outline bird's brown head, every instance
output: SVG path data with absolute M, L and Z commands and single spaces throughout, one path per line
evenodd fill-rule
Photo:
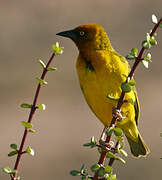
M 56 34 L 57 35 L 69 38 L 74 41 L 79 50 L 79 51 L 92 50 L 104 50 L 112 48 L 110 42 L 106 33 L 104 29 L 101 25 L 97 24 L 90 24 L 86 25 L 81 25 L 77 27 L 74 29 L 66 31 L 61 32 Z

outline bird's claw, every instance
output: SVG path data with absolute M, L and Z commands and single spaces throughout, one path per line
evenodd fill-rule
M 114 146 L 114 142 L 112 141 L 109 142 L 111 143 L 107 143 L 101 139 L 99 141 L 100 146 L 102 149 L 103 150 L 107 152 L 111 151 L 112 147 Z
M 126 118 L 122 116 L 121 111 L 122 110 L 120 110 L 115 107 L 114 109 L 113 107 L 112 113 L 113 117 L 117 118 L 118 121 L 121 121 Z

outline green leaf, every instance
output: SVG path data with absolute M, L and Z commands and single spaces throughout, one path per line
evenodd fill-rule
M 91 143 L 96 143 L 95 137 L 93 137 L 95 136 L 91 137 Z
M 160 137 L 162 137 L 162 133 L 160 133 Z
M 52 49 L 55 54 L 57 55 L 61 55 L 63 52 L 64 47 L 63 49 L 63 47 L 59 47 L 59 43 L 57 42 L 56 41 L 56 45 L 52 45 Z
M 81 171 L 73 170 L 69 172 L 71 173 L 70 174 L 73 176 L 80 176 L 81 175 L 80 172 Z
M 43 110 L 47 109 L 46 108 L 45 104 L 39 104 L 38 107 L 38 109 Z
M 151 58 L 151 54 L 149 52 L 146 56 L 145 58 L 144 56 L 144 60 L 150 63 L 151 61 L 152 63 Z
M 3 172 L 8 173 L 6 174 L 10 174 L 12 172 L 11 168 L 7 167 L 3 167 L 5 168 L 2 168 Z
M 130 82 L 128 83 L 130 86 L 134 86 L 136 84 L 135 80 L 132 79 L 128 81 Z
M 12 144 L 9 146 L 13 149 L 17 150 L 17 144 Z
M 121 147 L 119 143 L 116 148 L 118 154 L 119 152 L 120 154 L 120 147 Z
M 84 171 L 85 165 L 83 163 L 80 170 L 81 173 L 84 173 L 81 171 Z
M 159 27 L 162 28 L 162 23 L 160 23 Z
M 146 49 L 150 49 L 151 47 L 151 46 L 150 42 L 147 42 L 146 40 L 142 42 L 142 47 L 144 47 Z
M 115 136 L 115 138 L 117 141 L 124 142 L 124 138 L 119 136 Z
M 133 105 L 134 105 L 135 102 L 134 102 L 132 98 L 131 98 L 127 100 L 127 102 Z
M 151 53 L 148 53 L 146 57 L 150 60 L 151 60 Z
M 7 155 L 10 157 L 15 155 L 19 152 L 17 151 L 12 151 Z
M 108 96 L 106 97 L 110 99 L 118 102 L 119 100 L 119 98 L 115 98 L 110 95 L 106 95 Z
M 120 157 L 118 156 L 116 156 L 116 160 L 118 160 L 124 164 L 126 164 L 126 161 Z
M 145 58 L 143 59 L 149 63 L 153 62 L 146 57 L 148 56 L 144 57 Z
M 121 136 L 122 134 L 122 130 L 121 129 L 116 127 L 116 128 L 113 129 L 115 136 Z
M 114 175 L 110 175 L 110 179 L 108 180 L 117 180 L 115 173 Z
M 29 155 L 34 156 L 34 154 L 35 154 L 33 149 L 29 146 L 28 146 L 26 150 L 26 151 Z
M 23 121 L 21 122 L 23 126 L 27 129 L 32 128 L 32 124 L 25 121 Z
M 85 147 L 87 147 L 91 146 L 91 143 L 86 143 L 82 145 Z
M 126 93 L 130 92 L 131 90 L 131 86 L 129 85 L 130 84 L 125 82 L 121 84 L 121 89 Z
M 86 176 L 81 176 L 81 180 L 87 179 L 86 178 Z
M 107 172 L 104 176 L 105 180 L 110 180 L 110 177 L 108 173 Z
M 154 46 L 155 45 L 157 45 L 157 41 L 156 40 L 151 38 L 149 42 L 150 42 L 150 44 Z
M 131 51 L 131 55 L 134 55 L 132 56 L 137 57 L 138 51 L 138 49 L 136 48 L 132 48 Z
M 100 169 L 100 165 L 99 164 L 95 164 L 91 166 L 91 170 L 92 172 L 96 172 Z
M 99 147 L 98 150 L 98 151 L 101 155 L 102 151 L 102 148 Z
M 106 132 L 107 136 L 110 136 L 112 133 L 114 128 L 112 127 L 108 128 L 108 130 Z
M 158 22 L 157 18 L 153 13 L 152 16 L 152 22 L 155 24 L 159 23 Z
M 43 85 L 47 85 L 48 84 L 45 80 L 41 80 L 43 79 L 37 77 L 36 80 L 37 80 L 39 84 Z
M 41 60 L 39 60 L 39 62 L 43 69 L 47 67 L 46 66 L 45 63 Z
M 106 155 L 107 158 L 116 158 L 116 156 L 111 152 L 107 152 Z
M 112 168 L 108 165 L 106 165 L 105 168 L 105 172 L 109 174 L 112 173 Z
M 135 58 L 136 57 L 130 54 L 128 54 L 128 55 L 124 57 L 128 60 L 134 60 Z
M 150 41 L 150 37 L 151 38 L 149 33 L 146 33 L 146 41 L 149 42 Z
M 122 74 L 127 80 L 128 76 L 129 75 L 124 74 Z
M 31 133 L 35 133 L 37 131 L 33 129 L 29 129 L 30 134 Z
M 98 175 L 101 177 L 103 177 L 105 175 L 105 171 L 104 168 L 101 167 L 98 171 Z
M 142 63 L 146 69 L 147 68 L 149 67 L 149 62 L 145 60 L 142 60 Z
M 20 180 L 20 176 L 19 177 L 18 175 L 17 180 Z
M 127 157 L 128 155 L 126 151 L 122 149 L 120 149 L 120 153 L 124 156 Z
M 90 141 L 90 144 L 91 148 L 95 147 L 97 142 L 96 141 L 94 136 L 93 136 Z
M 28 104 L 25 103 L 20 105 L 22 108 L 32 108 L 32 104 Z
M 54 68 L 50 67 L 46 69 L 48 70 L 46 71 L 54 71 L 58 69 L 56 68 Z
M 17 172 L 17 170 L 13 170 L 8 174 L 16 174 Z M 16 180 L 17 180 L 17 179 L 16 178 Z

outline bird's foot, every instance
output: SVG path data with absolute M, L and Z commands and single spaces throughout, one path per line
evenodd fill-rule
M 114 109 L 113 107 L 112 113 L 113 117 L 117 118 L 118 121 L 121 121 L 126 118 L 122 116 L 121 111 L 122 110 L 120 110 L 115 107 Z
M 108 152 L 112 150 L 114 145 L 114 143 L 115 142 L 111 141 L 108 143 L 107 144 L 104 140 L 100 139 L 99 142 L 100 146 L 102 149 L 103 150 L 106 152 Z

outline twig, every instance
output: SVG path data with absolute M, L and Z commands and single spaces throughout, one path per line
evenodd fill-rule
M 25 129 L 22 139 L 20 147 L 18 151 L 18 153 L 14 167 L 14 170 L 18 171 L 20 163 L 22 156 L 24 153 L 23 149 L 24 149 L 25 142 L 29 131 L 27 130 L 29 129 Z M 40 83 L 39 83 L 36 90 L 35 96 L 33 102 L 32 107 L 30 111 L 29 117 L 27 122 L 30 123 L 32 122 L 33 116 L 37 108 L 37 103 L 40 92 L 40 90 L 42 86 Z M 53 52 L 46 66 L 43 70 L 43 72 L 41 76 L 41 78 L 43 81 L 45 77 L 48 70 L 47 70 L 50 65 L 52 61 L 55 56 L 55 52 L 54 54 Z M 15 180 L 17 175 L 17 173 L 16 173 L 11 176 L 11 180 Z
M 142 47 L 137 57 L 136 58 L 134 63 L 128 76 L 128 78 L 132 79 L 133 76 L 138 65 L 143 59 L 142 57 L 145 50 L 145 49 L 146 48 Z M 125 93 L 122 89 L 121 95 L 118 102 L 117 107 L 117 108 L 115 109 L 120 110 L 122 105 L 124 102 Z M 103 151 L 102 152 L 99 159 L 98 164 L 103 165 L 106 157 L 106 153 L 107 152 Z M 161 18 L 156 25 L 155 25 L 150 34 L 150 37 L 152 37 L 160 25 L 161 21 L 162 23 L 162 18 Z M 110 127 L 113 127 L 115 125 L 117 121 L 117 117 L 113 117 L 111 122 Z M 111 138 L 111 134 L 110 136 L 107 136 L 105 143 L 110 143 Z M 93 180 L 98 180 L 99 178 L 97 171 L 94 176 Z M 109 164 L 111 167 L 115 159 L 111 158 Z

